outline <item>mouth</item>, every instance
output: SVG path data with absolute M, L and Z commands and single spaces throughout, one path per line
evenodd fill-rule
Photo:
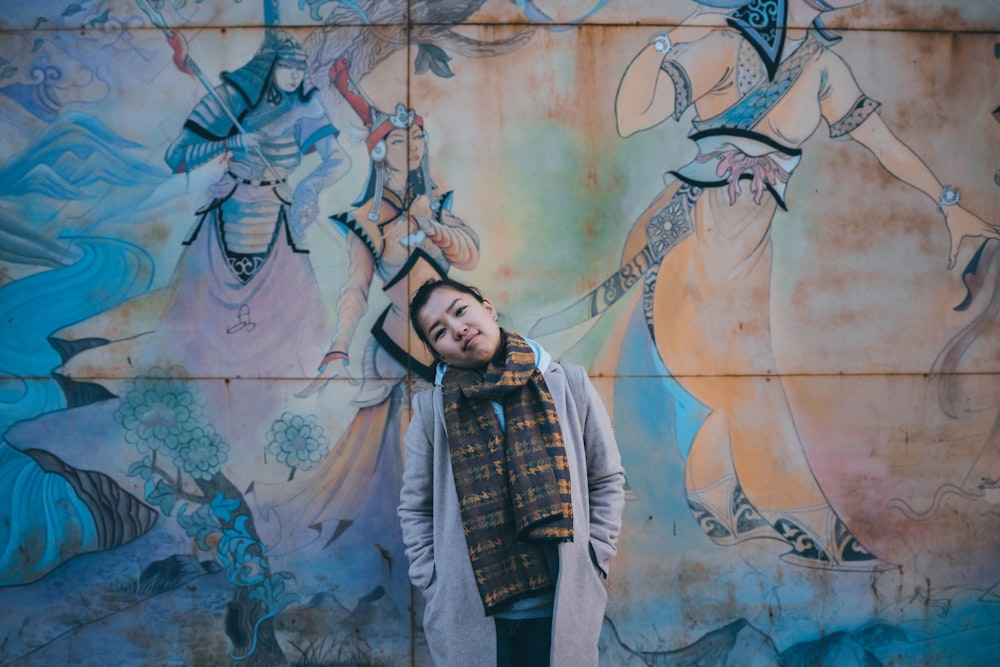
M 463 351 L 467 351 L 477 339 L 479 335 L 478 332 L 471 335 L 464 343 L 462 347 Z

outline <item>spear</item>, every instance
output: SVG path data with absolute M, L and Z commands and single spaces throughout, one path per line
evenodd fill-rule
M 136 0 L 137 5 L 149 18 L 153 25 L 162 31 L 173 50 L 173 61 L 178 70 L 198 79 L 223 111 L 240 134 L 249 134 L 194 60 L 188 55 L 188 44 L 186 38 L 178 31 L 171 29 L 160 12 L 151 5 L 148 0 Z M 259 146 L 254 146 L 253 150 L 289 198 L 292 196 L 285 185 L 284 178 L 280 175 L 263 154 Z

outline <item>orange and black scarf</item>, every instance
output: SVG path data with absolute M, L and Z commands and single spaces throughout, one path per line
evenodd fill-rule
M 555 404 L 529 344 L 517 334 L 501 330 L 501 345 L 483 375 L 481 371 L 449 367 L 442 381 L 444 411 L 452 464 L 467 544 L 475 576 L 487 615 L 501 611 L 517 601 L 552 589 L 554 585 L 546 565 L 541 543 L 571 541 L 573 536 L 569 469 Z M 493 401 L 502 404 L 506 429 L 502 429 L 493 407 Z

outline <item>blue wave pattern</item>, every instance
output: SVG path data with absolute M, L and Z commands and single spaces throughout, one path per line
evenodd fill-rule
M 58 353 L 46 342 L 49 335 L 66 326 L 84 320 L 149 289 L 153 274 L 151 257 L 139 246 L 118 240 L 97 238 L 77 238 L 72 240 L 82 253 L 82 258 L 72 265 L 35 274 L 0 288 L 0 373 L 0 432 L 4 433 L 15 423 L 66 407 L 65 398 L 50 373 L 62 363 Z M 44 472 L 31 459 L 4 442 L 0 444 L 0 586 L 18 584 L 37 579 L 68 558 L 96 548 L 94 519 L 66 481 L 61 476 Z
M 47 337 L 55 331 L 93 316 L 147 290 L 152 280 L 152 259 L 141 247 L 118 240 L 92 238 L 72 239 L 83 254 L 82 258 L 70 266 L 34 274 L 0 288 L 0 320 L 6 324 L 0 331 L 0 376 L 3 380 L 3 388 L 0 392 L 0 431 L 4 432 L 14 423 L 66 406 L 61 392 L 50 374 L 62 361 L 58 353 L 48 344 Z

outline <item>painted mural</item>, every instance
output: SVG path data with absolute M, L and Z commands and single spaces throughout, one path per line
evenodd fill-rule
M 439 0 L 42 0 L 3 7 L 0 34 L 0 665 L 427 665 L 419 597 L 409 586 L 396 512 L 410 399 L 433 381 L 433 361 L 408 326 L 408 297 L 427 278 L 447 274 L 481 287 L 499 307 L 503 325 L 531 335 L 555 355 L 587 367 L 612 412 L 630 487 L 601 642 L 602 665 L 995 665 L 1000 608 L 1000 319 L 1000 6 L 991 1 L 927 0 Z

